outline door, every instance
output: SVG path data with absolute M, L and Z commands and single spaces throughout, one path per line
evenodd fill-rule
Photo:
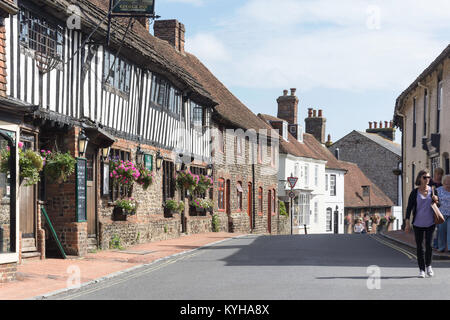
M 253 229 L 252 218 L 253 199 L 252 190 L 252 183 L 249 183 L 248 186 L 248 205 L 247 212 L 249 217 L 250 225 L 250 229 Z
M 87 165 L 86 190 L 87 221 L 88 237 L 92 238 L 96 238 L 96 155 L 93 149 L 88 148 L 86 153 Z
M 20 200 L 20 231 L 22 234 L 22 252 L 28 252 L 37 251 L 36 244 L 36 223 L 35 225 L 36 217 L 35 211 L 36 209 L 36 193 L 35 186 L 25 186 L 25 182 L 21 182 L 19 190 Z M 20 140 L 23 144 L 22 150 L 35 150 L 36 145 L 35 140 L 35 136 L 30 134 L 22 133 Z
M 339 233 L 339 213 L 340 212 L 336 211 L 334 213 L 334 233 L 337 234 Z
M 269 190 L 268 195 L 268 206 L 267 210 L 268 216 L 268 227 L 267 229 L 269 234 L 271 234 L 271 225 L 272 207 L 272 194 L 271 190 Z
M 230 180 L 227 180 L 226 183 L 226 214 L 230 215 L 231 213 L 231 184 Z

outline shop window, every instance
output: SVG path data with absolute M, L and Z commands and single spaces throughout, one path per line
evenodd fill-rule
M 116 185 L 114 184 L 112 179 L 110 179 L 110 201 L 114 201 L 120 198 L 127 197 L 128 197 L 131 191 L 127 188 L 121 185 Z M 116 149 L 111 149 L 110 152 L 110 157 L 111 161 L 130 161 L 131 156 L 130 152 L 122 150 Z M 90 171 L 88 167 L 88 178 L 90 174 Z M 92 176 L 92 171 L 91 174 Z
M 225 194 L 225 180 L 221 178 L 218 181 L 218 207 L 219 211 L 225 211 L 225 198 L 224 200 Z
M 168 199 L 173 199 L 175 196 L 175 187 L 176 183 L 175 176 L 175 172 L 174 163 L 170 161 L 163 161 L 163 167 L 162 165 L 163 173 L 163 200 L 164 204 Z
M 239 181 L 237 184 L 237 202 L 238 210 L 241 211 L 242 211 L 243 205 L 243 193 L 242 182 Z

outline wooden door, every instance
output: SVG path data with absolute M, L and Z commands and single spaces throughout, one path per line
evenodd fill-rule
M 88 235 L 90 237 L 96 237 L 96 156 L 92 149 L 91 151 L 86 153 L 87 163 L 86 199 L 87 213 Z
M 252 183 L 249 183 L 248 186 L 248 205 L 247 212 L 249 217 L 250 225 L 250 229 L 253 229 L 252 218 L 253 199 L 252 190 Z
M 35 213 L 36 207 L 35 190 L 35 186 L 25 186 L 25 182 L 21 182 L 19 190 L 20 198 L 20 231 L 22 234 L 22 252 L 37 251 L 36 244 L 36 234 L 35 229 L 36 225 L 35 223 L 36 217 Z M 22 150 L 29 150 L 27 149 L 35 150 L 35 136 L 22 133 L 20 140 L 23 144 Z
M 337 234 L 339 233 L 338 227 L 339 225 L 339 213 L 340 212 L 336 211 L 334 213 L 334 233 Z
M 230 180 L 227 180 L 226 183 L 226 212 L 229 216 L 231 213 L 231 198 L 230 200 L 231 194 L 231 184 Z
M 272 194 L 271 190 L 269 190 L 268 195 L 268 207 L 267 211 L 268 217 L 268 227 L 267 229 L 269 234 L 271 234 L 271 226 L 272 208 Z

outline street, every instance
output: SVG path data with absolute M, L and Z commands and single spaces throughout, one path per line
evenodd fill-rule
M 435 278 L 417 279 L 418 269 L 414 254 L 403 249 L 379 236 L 367 235 L 344 235 L 258 236 L 249 235 L 240 238 L 232 239 L 182 255 L 177 256 L 117 277 L 64 294 L 50 297 L 50 299 L 103 300 L 256 300 L 360 299 L 379 300 L 402 299 L 449 299 L 450 272 L 450 262 L 434 261 Z

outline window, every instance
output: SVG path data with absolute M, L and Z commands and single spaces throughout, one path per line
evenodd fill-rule
M 19 40 L 22 45 L 30 49 L 40 53 L 46 56 L 51 56 L 57 58 L 58 60 L 62 60 L 64 39 L 63 32 L 63 27 L 59 25 L 50 23 L 47 19 L 33 13 L 22 7 L 21 7 L 19 16 L 20 30 Z
M 436 169 L 440 167 L 440 157 L 435 157 L 431 159 L 431 176 L 434 176 L 434 173 Z
M 299 165 L 300 167 L 299 163 L 296 163 L 294 167 L 294 175 L 295 177 L 299 177 Z
M 163 168 L 163 200 L 164 204 L 168 199 L 173 199 L 175 195 L 175 187 L 176 183 L 175 176 L 175 169 L 174 164 L 173 162 L 164 160 L 163 163 L 162 170 Z
M 127 197 L 131 191 L 132 190 L 127 190 L 127 188 L 121 185 L 116 185 L 114 184 L 112 179 L 110 179 L 110 200 L 113 201 L 121 197 Z M 113 161 L 130 161 L 131 157 L 130 152 L 122 150 L 116 149 L 111 149 L 110 152 L 110 159 Z
M 416 133 L 417 127 L 416 120 L 416 98 L 414 98 L 413 101 L 413 132 L 412 143 L 412 147 L 415 148 L 416 146 Z
M 307 225 L 307 227 L 310 223 L 310 196 L 306 194 L 300 194 L 299 201 L 299 226 Z
M 225 211 L 225 198 L 224 200 L 225 194 L 225 180 L 221 178 L 221 179 L 218 180 L 218 207 L 219 211 Z
M 327 232 L 331 232 L 332 230 L 332 208 L 327 208 L 326 215 L 326 230 Z
M 307 164 L 305 164 L 303 168 L 304 172 L 304 176 L 305 186 L 309 186 L 309 165 Z
M 330 196 L 336 196 L 336 175 L 330 175 Z
M 276 193 L 275 189 L 271 189 L 273 190 L 269 191 L 269 196 L 271 196 L 271 213 L 275 214 L 276 212 Z
M 243 140 L 240 136 L 236 136 L 236 151 L 237 155 L 242 155 L 243 153 L 243 149 L 242 140 Z
M 191 123 L 196 127 L 201 127 L 203 124 L 203 107 L 197 104 L 192 101 L 190 101 L 191 119 Z
M 258 192 L 258 198 L 259 208 L 258 213 L 259 215 L 263 215 L 263 188 L 261 187 L 259 187 Z
M 242 211 L 243 205 L 243 195 L 242 182 L 239 181 L 237 184 L 237 200 L 238 210 L 241 211 Z
M 105 49 L 104 60 L 103 79 L 105 83 L 113 87 L 114 88 L 126 93 L 129 93 L 130 89 L 131 73 L 131 64 L 127 63 L 121 58 L 110 52 Z
M 325 191 L 328 191 L 328 176 L 326 173 L 325 178 Z
M 412 186 L 412 190 L 414 190 L 415 186 L 415 174 L 416 168 L 415 164 L 412 164 L 412 177 L 411 182 Z
M 441 80 L 438 85 L 437 98 L 437 112 L 436 129 L 436 133 L 439 133 L 440 131 L 440 113 L 442 108 L 443 102 L 443 83 Z
M 315 202 L 314 205 L 314 222 L 317 223 L 318 223 L 318 202 Z
M 423 136 L 426 136 L 427 134 L 427 115 L 428 97 L 428 92 L 425 88 L 424 95 L 424 102 L 423 125 Z
M 153 74 L 152 78 L 151 101 L 158 106 L 174 114 L 179 115 L 182 107 L 182 97 L 181 92 L 170 84 L 169 82 L 157 75 Z
M 318 184 L 318 174 L 319 168 L 316 164 L 315 169 L 315 185 L 317 188 Z

